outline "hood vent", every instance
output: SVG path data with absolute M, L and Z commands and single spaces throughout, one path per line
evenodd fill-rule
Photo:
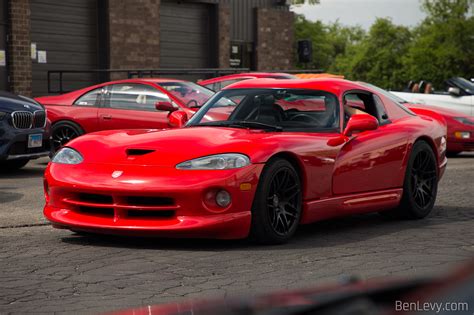
M 148 154 L 153 152 L 156 150 L 146 149 L 127 149 L 126 152 L 127 156 L 140 156 Z

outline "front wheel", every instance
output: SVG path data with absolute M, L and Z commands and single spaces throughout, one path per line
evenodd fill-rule
M 296 230 L 300 220 L 302 204 L 302 196 L 300 179 L 298 174 L 293 165 L 286 160 L 282 159 L 273 159 L 267 163 L 262 173 L 254 200 L 252 212 L 252 220 L 250 238 L 258 243 L 267 244 L 278 244 L 286 242 L 292 237 Z

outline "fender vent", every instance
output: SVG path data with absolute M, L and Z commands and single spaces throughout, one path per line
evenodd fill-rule
M 127 149 L 126 152 L 127 156 L 139 156 L 148 154 L 153 152 L 156 150 L 146 149 Z

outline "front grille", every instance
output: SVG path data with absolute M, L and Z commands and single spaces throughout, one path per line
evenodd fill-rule
M 127 203 L 127 204 L 139 206 L 170 206 L 174 204 L 174 202 L 172 198 L 160 197 L 148 197 L 132 196 L 130 197 L 126 197 Z
M 42 110 L 39 110 L 34 112 L 34 117 L 33 128 L 44 128 L 46 123 L 46 112 Z
M 33 124 L 33 113 L 25 111 L 17 111 L 12 113 L 12 118 L 13 126 L 18 129 L 31 129 L 31 128 Z
M 134 196 L 101 194 L 97 194 L 82 192 L 71 194 L 71 196 L 62 200 L 71 206 L 72 211 L 91 216 L 114 218 L 114 220 L 118 220 L 126 218 L 135 219 L 139 218 L 146 219 L 167 219 L 172 218 L 176 215 L 176 211 L 180 208 L 175 203 L 174 198 L 155 196 Z

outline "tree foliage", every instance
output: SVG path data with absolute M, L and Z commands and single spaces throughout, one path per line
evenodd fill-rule
M 296 39 L 311 39 L 313 43 L 313 61 L 311 67 L 345 75 L 348 79 L 368 81 L 385 88 L 399 89 L 404 87 L 409 80 L 425 80 L 434 83 L 435 87 L 439 87 L 445 79 L 454 76 L 474 77 L 474 18 L 472 12 L 474 0 L 422 0 L 422 7 L 428 15 L 420 25 L 412 29 L 402 26 L 395 25 L 390 19 L 377 19 L 368 32 L 364 32 L 360 27 L 345 27 L 337 23 L 326 25 L 319 21 L 314 22 L 308 21 L 301 16 L 296 18 Z

